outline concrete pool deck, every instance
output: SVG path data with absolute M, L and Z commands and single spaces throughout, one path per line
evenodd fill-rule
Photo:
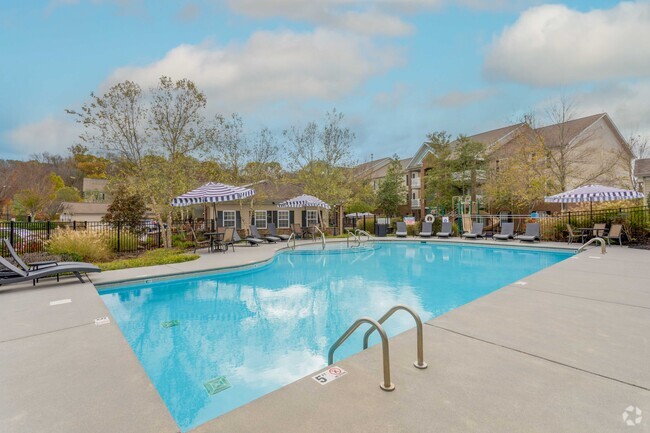
M 336 363 L 349 373 L 324 387 L 310 378 L 317 372 L 196 428 L 191 432 L 471 432 L 581 432 L 650 431 L 650 252 L 610 246 L 606 255 L 591 249 L 429 321 L 424 328 L 426 370 L 414 369 L 415 339 L 413 330 L 390 339 L 393 392 L 380 391 L 381 359 L 378 345 Z M 68 279 L 61 282 L 43 281 L 34 289 L 28 284 L 0 287 L 0 313 L 5 321 L 0 333 L 0 432 L 174 432 L 179 430 L 115 323 L 95 327 L 96 317 L 111 316 L 93 286 Z M 108 272 L 90 276 L 95 284 L 195 271 L 268 260 L 285 245 L 237 248 L 235 253 L 202 255 L 197 261 L 167 266 Z M 639 425 L 627 426 L 622 413 L 630 406 L 643 410 Z M 72 302 L 50 306 L 50 302 L 68 299 Z M 560 245 L 534 244 L 539 247 Z

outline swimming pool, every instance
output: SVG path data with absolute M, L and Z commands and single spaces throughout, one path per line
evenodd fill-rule
M 298 250 L 281 252 L 268 264 L 252 269 L 135 284 L 101 291 L 101 296 L 181 429 L 186 431 L 325 366 L 329 347 L 358 317 L 365 315 L 378 318 L 392 306 L 401 303 L 414 308 L 425 321 L 430 319 L 571 256 L 573 252 L 457 244 L 401 242 L 376 242 L 356 251 L 332 250 Z M 406 314 L 397 314 L 384 326 L 390 337 L 413 326 L 413 320 Z M 336 360 L 360 351 L 363 332 L 358 332 L 336 352 Z

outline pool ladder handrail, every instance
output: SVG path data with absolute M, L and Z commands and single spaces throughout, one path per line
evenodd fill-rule
M 295 232 L 292 232 L 289 237 L 287 241 L 287 248 L 292 248 L 290 249 L 295 250 L 296 246 L 296 236 Z M 290 244 L 293 239 L 293 245 L 290 245 Z
M 356 229 L 355 232 L 361 243 L 361 236 L 365 236 L 367 237 L 366 241 L 372 240 L 371 239 L 371 234 L 364 230 L 360 229 Z
M 382 347 L 383 369 L 383 382 L 380 384 L 380 388 L 385 391 L 393 391 L 395 387 L 390 378 L 390 369 L 389 346 L 387 334 L 380 323 L 369 317 L 361 317 L 354 322 L 346 331 L 330 348 L 328 354 L 328 365 L 332 365 L 335 350 L 349 338 L 358 327 L 365 323 L 372 325 L 380 333 Z
M 595 242 L 599 242 L 601 246 L 601 254 L 606 254 L 606 242 L 603 238 L 599 237 L 596 237 L 589 240 L 585 243 L 578 249 L 578 253 L 582 252 L 587 246 Z
M 350 236 L 351 236 L 356 240 L 357 244 L 357 246 L 360 246 L 361 245 L 361 241 L 359 237 L 354 233 L 356 232 L 349 229 L 346 229 L 348 235 L 346 239 L 347 248 L 350 248 Z
M 319 232 L 321 236 L 322 246 L 323 251 L 326 248 L 325 235 L 318 227 L 319 226 L 315 225 L 314 226 L 315 231 Z
M 423 347 L 423 325 L 420 317 L 414 310 L 407 306 L 402 304 L 399 304 L 394 306 L 383 315 L 377 322 L 381 325 L 396 312 L 400 310 L 403 310 L 409 313 L 415 321 L 416 325 L 417 358 L 414 364 L 415 367 L 421 369 L 426 369 L 428 365 L 424 362 Z M 373 326 L 364 334 L 363 347 L 364 350 L 368 348 L 369 337 L 377 328 Z

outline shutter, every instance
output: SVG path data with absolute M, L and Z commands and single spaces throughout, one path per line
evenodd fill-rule
M 302 210 L 304 211 L 301 211 L 302 217 L 302 227 L 306 227 L 307 225 L 307 218 L 306 211 Z
M 289 211 L 289 221 L 291 227 L 294 223 L 294 211 Z
M 218 211 L 217 214 L 217 227 L 223 227 L 223 211 Z
M 267 224 L 269 223 L 273 223 L 273 212 L 271 211 L 267 211 Z
M 278 224 L 278 211 L 276 210 L 277 211 L 272 211 L 272 221 L 275 225 L 277 228 Z
M 240 211 L 236 211 L 236 227 L 237 229 L 241 229 L 242 228 L 241 219 L 241 213 Z
M 255 225 L 255 212 L 254 210 L 250 212 L 251 220 L 250 224 L 253 225 Z

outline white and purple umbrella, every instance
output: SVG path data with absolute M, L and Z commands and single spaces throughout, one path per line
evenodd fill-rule
M 243 199 L 254 195 L 255 191 L 252 189 L 219 183 L 208 182 L 200 187 L 177 197 L 172 200 L 171 206 L 185 206 L 197 204 L 215 203 Z
M 544 202 L 559 203 L 569 203 L 590 202 L 590 208 L 592 208 L 592 202 L 598 202 L 620 200 L 627 200 L 640 199 L 644 198 L 644 194 L 636 191 L 593 184 L 584 186 L 568 191 L 551 196 L 546 196 Z
M 285 201 L 278 204 L 278 207 L 288 207 L 292 208 L 309 207 L 318 207 L 327 209 L 331 209 L 329 205 L 321 200 L 311 195 L 304 194 Z

